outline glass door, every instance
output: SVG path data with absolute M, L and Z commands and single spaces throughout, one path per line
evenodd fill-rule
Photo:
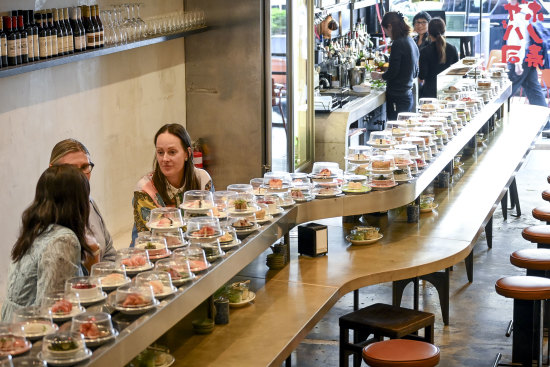
M 270 114 L 271 122 L 270 136 L 271 169 L 286 171 L 307 170 L 312 163 L 314 146 L 313 121 L 313 108 L 308 105 L 308 101 L 313 101 L 313 92 L 310 87 L 313 76 L 313 66 L 310 62 L 314 47 L 310 43 L 313 32 L 312 26 L 313 22 L 313 0 L 270 0 L 270 68 L 271 78 L 265 82 L 270 85 L 271 101 L 271 110 Z

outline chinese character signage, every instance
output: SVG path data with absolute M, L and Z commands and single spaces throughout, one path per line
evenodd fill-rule
M 524 42 L 529 45 L 527 50 L 525 50 L 526 55 L 524 61 L 530 67 L 537 67 L 542 68 L 544 64 L 544 59 L 541 53 L 543 40 L 539 37 L 532 23 L 541 22 L 545 19 L 542 13 L 540 13 L 541 5 L 535 1 L 530 1 L 522 0 L 522 4 L 527 4 L 528 12 L 517 3 L 514 4 L 510 3 L 503 6 L 508 13 L 508 21 L 504 20 L 502 22 L 503 29 L 506 29 L 503 39 L 506 42 L 512 34 L 522 42 L 525 36 L 529 38 Z M 515 64 L 522 61 L 519 56 L 522 46 L 518 45 L 504 45 L 501 50 L 502 52 L 502 62 Z M 528 35 L 523 35 L 521 24 L 527 24 L 526 29 Z M 533 42 L 528 42 L 530 38 Z

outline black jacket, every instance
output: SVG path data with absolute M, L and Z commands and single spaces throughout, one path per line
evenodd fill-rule
M 420 55 L 420 70 L 418 78 L 425 81 L 419 97 L 428 97 L 437 98 L 437 75 L 449 67 L 449 66 L 458 61 L 458 53 L 456 47 L 446 42 L 446 63 L 442 64 L 439 63 L 439 57 L 437 53 L 436 45 L 433 41 L 431 44 L 421 50 Z
M 381 77 L 387 81 L 386 93 L 394 96 L 398 96 L 406 94 L 412 89 L 413 83 L 413 79 L 418 76 L 419 68 L 418 64 L 419 52 L 418 48 L 411 37 L 407 36 L 393 40 L 389 61 L 389 65 L 388 70 Z

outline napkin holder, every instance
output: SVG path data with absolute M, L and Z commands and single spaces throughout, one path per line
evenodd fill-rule
M 328 233 L 327 226 L 314 223 L 310 223 L 298 226 L 298 254 L 313 257 L 324 255 L 328 253 Z

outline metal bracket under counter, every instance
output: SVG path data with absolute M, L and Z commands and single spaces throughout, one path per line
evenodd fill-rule
M 375 90 L 365 96 L 358 98 L 348 103 L 342 107 L 330 113 L 315 113 L 315 161 L 328 161 L 337 162 L 343 167 L 343 159 L 346 153 L 348 146 L 348 139 L 351 124 L 373 111 L 385 103 L 385 91 Z

